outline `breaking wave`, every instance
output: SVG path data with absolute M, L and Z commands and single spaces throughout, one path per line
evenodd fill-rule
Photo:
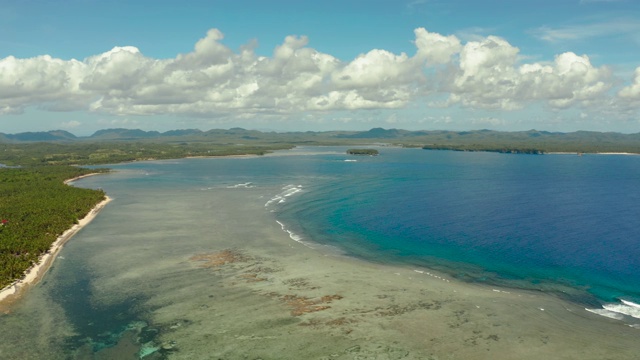
M 302 191 L 302 185 L 294 185 L 290 184 L 282 188 L 283 191 L 266 202 L 264 206 L 267 207 L 273 204 L 278 204 L 286 202 L 286 198 L 287 198 L 301 191 Z
M 282 230 L 287 233 L 288 233 L 289 237 L 293 240 L 310 248 L 313 248 L 309 243 L 305 242 L 301 236 L 297 234 L 292 231 L 287 229 L 285 225 L 281 222 L 277 220 L 275 221 L 280 225 Z
M 246 182 L 248 183 L 244 183 L 228 186 L 226 187 L 228 188 L 251 188 L 256 187 L 250 182 Z
M 592 309 L 586 308 L 585 310 L 595 314 L 622 321 L 635 328 L 640 328 L 640 304 L 635 303 L 627 300 L 620 299 L 620 303 L 612 303 L 604 304 L 601 309 Z

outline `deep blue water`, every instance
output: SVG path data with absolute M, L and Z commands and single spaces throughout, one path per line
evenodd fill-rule
M 381 148 L 379 157 L 358 157 L 356 162 L 345 162 L 345 155 L 304 156 L 286 159 L 286 169 L 281 169 L 281 174 L 305 174 L 310 177 L 301 182 L 304 190 L 282 206 L 277 216 L 295 232 L 312 241 L 338 246 L 350 254 L 375 261 L 409 263 L 437 268 L 464 280 L 554 292 L 572 300 L 586 303 L 607 302 L 622 298 L 637 302 L 640 298 L 640 236 L 637 228 L 640 217 L 640 157 L 615 155 L 524 155 L 472 152 L 430 151 L 415 149 Z
M 640 236 L 637 229 L 640 217 L 640 156 L 606 155 L 536 155 L 441 151 L 382 147 L 378 157 L 349 157 L 345 155 L 346 148 L 325 148 L 299 148 L 290 152 L 299 156 L 271 156 L 246 159 L 194 159 L 117 165 L 113 168 L 150 172 L 148 176 L 130 178 L 126 182 L 128 188 L 171 188 L 177 185 L 236 184 L 251 182 L 259 187 L 299 185 L 302 190 L 286 198 L 286 202 L 272 206 L 278 219 L 290 230 L 309 241 L 336 246 L 351 255 L 374 261 L 400 263 L 436 268 L 466 281 L 553 292 L 571 300 L 591 304 L 623 299 L 640 302 Z M 305 155 L 309 151 L 322 154 Z

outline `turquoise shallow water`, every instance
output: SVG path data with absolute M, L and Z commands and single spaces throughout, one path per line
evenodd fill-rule
M 171 355 L 171 349 L 159 352 L 156 337 L 186 323 L 173 319 L 167 324 L 154 324 L 157 309 L 177 308 L 176 313 L 190 313 L 198 309 L 179 309 L 182 298 L 170 299 L 170 293 L 192 287 L 223 304 L 246 295 L 220 290 L 217 280 L 196 276 L 186 260 L 194 254 L 218 249 L 242 239 L 242 247 L 250 247 L 264 221 L 278 220 L 294 240 L 329 245 L 349 254 L 373 261 L 436 268 L 463 280 L 551 292 L 633 325 L 640 309 L 633 304 L 640 303 L 640 249 L 636 226 L 640 213 L 640 156 L 521 155 L 435 151 L 381 147 L 379 157 L 348 157 L 342 147 L 325 148 L 300 148 L 273 156 L 237 159 L 188 159 L 113 165 L 114 173 L 82 179 L 76 186 L 104 188 L 115 199 L 93 222 L 70 241 L 43 282 L 31 291 L 12 315 L 0 317 L 0 327 L 6 340 L 0 347 L 0 358 L 92 358 L 89 354 L 116 347 L 128 330 L 138 332 L 152 359 Z M 225 244 L 211 242 L 222 226 L 227 234 L 235 234 Z M 257 213 L 264 214 L 264 219 L 253 221 Z
M 341 147 L 300 148 L 284 153 L 298 156 L 271 156 L 247 159 L 194 159 L 169 162 L 124 164 L 114 167 L 148 174 L 126 180 L 126 187 L 160 188 L 177 186 L 207 186 L 211 184 L 248 184 L 296 187 L 299 191 L 287 193 L 275 208 L 277 218 L 291 231 L 306 240 L 335 246 L 352 255 L 376 261 L 408 263 L 438 268 L 464 280 L 555 292 L 571 300 L 593 305 L 623 299 L 640 302 L 640 240 L 637 229 L 640 210 L 640 157 L 613 155 L 524 155 L 472 152 L 428 151 L 419 149 L 379 148 L 381 155 L 376 157 L 347 157 Z M 213 167 L 201 166 L 208 161 L 216 161 Z
M 637 221 L 640 217 L 640 157 L 604 155 L 577 156 L 573 155 L 522 155 L 383 148 L 379 157 L 364 157 L 352 162 L 339 155 L 309 158 L 316 172 L 329 178 L 311 182 L 299 198 L 285 205 L 279 217 L 293 229 L 316 241 L 334 245 L 347 250 L 350 254 L 374 260 L 409 263 L 439 268 L 465 280 L 556 292 L 572 300 L 592 304 L 620 299 L 640 301 L 640 241 L 637 230 Z

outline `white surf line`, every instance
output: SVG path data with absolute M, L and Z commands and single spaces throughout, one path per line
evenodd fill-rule
M 636 329 L 640 329 L 640 323 L 630 319 L 640 319 L 640 304 L 635 303 L 627 300 L 620 299 L 620 303 L 610 303 L 602 305 L 602 308 L 596 309 L 584 308 L 585 310 L 594 314 L 625 322 L 628 326 Z
M 314 249 L 311 245 L 306 242 L 302 241 L 302 237 L 287 229 L 283 223 L 277 220 L 276 221 L 284 232 L 288 233 L 289 237 L 293 240 L 309 248 Z
M 414 269 L 413 271 L 421 274 L 425 274 L 432 277 L 446 282 L 450 282 L 450 280 L 435 274 L 432 274 L 432 273 L 420 270 L 416 270 Z
M 245 182 L 247 183 L 242 183 L 234 185 L 227 186 L 226 188 L 252 188 L 256 187 L 251 183 L 253 182 Z
M 301 191 L 302 191 L 302 185 L 291 185 L 293 184 L 285 186 L 281 189 L 284 190 L 284 191 L 270 199 L 270 200 L 266 202 L 264 206 L 267 207 L 273 203 L 275 202 L 279 203 L 283 203 L 286 202 L 286 198 L 291 196 Z

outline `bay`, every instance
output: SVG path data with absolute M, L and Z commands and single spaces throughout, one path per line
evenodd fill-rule
M 604 155 L 579 156 L 564 154 L 541 156 L 471 152 L 423 151 L 412 149 L 384 149 L 380 157 L 361 158 L 358 163 L 342 162 L 340 156 L 324 159 L 336 161 L 331 170 L 320 170 L 322 174 L 333 173 L 335 177 L 328 181 L 313 183 L 301 199 L 288 205 L 281 215 L 314 240 L 348 249 L 350 254 L 378 261 L 409 262 L 442 269 L 468 281 L 480 281 L 513 287 L 541 289 L 561 292 L 570 290 L 559 285 L 581 288 L 586 293 L 572 292 L 572 300 L 590 303 L 614 301 L 619 298 L 640 301 L 640 242 L 636 225 L 640 215 L 640 158 L 636 156 Z
M 502 337 L 540 327 L 558 319 L 558 344 L 571 344 L 574 331 L 585 331 L 584 340 L 605 336 L 594 329 L 608 329 L 605 334 L 623 342 L 616 349 L 603 348 L 604 354 L 629 352 L 627 325 L 639 327 L 636 306 L 640 299 L 640 248 L 635 225 L 640 214 L 640 157 L 605 155 L 526 155 L 437 151 L 379 147 L 380 157 L 347 157 L 345 147 L 301 147 L 262 157 L 154 161 L 112 165 L 113 173 L 82 179 L 74 185 L 103 189 L 114 199 L 96 219 L 69 242 L 42 283 L 32 289 L 8 314 L 0 316 L 0 329 L 4 335 L 0 358 L 148 359 L 221 357 L 322 358 L 335 353 L 349 359 L 355 346 L 372 354 L 408 339 L 406 334 L 399 338 L 385 330 L 375 337 L 373 329 L 387 329 L 388 322 L 372 325 L 356 315 L 347 319 L 344 314 L 381 313 L 380 321 L 392 313 L 403 316 L 396 302 L 417 300 L 413 291 L 437 300 L 406 305 L 406 309 L 447 309 L 435 317 L 453 333 L 440 347 L 433 345 L 433 354 L 459 353 L 462 359 L 478 353 L 459 341 L 454 325 L 469 308 L 491 307 L 499 298 L 481 299 L 485 291 L 497 290 L 496 296 L 516 296 L 511 289 L 526 291 L 504 304 L 542 302 L 551 319 L 541 317 L 528 305 L 500 314 L 512 326 Z M 340 285 L 348 280 L 353 293 L 341 302 L 353 307 L 326 323 L 333 325 L 323 334 L 311 319 L 287 313 L 292 299 L 335 299 L 331 306 L 340 311 L 339 296 L 323 288 L 350 293 Z M 420 285 L 409 291 L 404 281 L 416 281 L 408 274 L 397 289 L 386 289 L 388 281 L 380 269 L 390 269 L 392 277 L 403 273 L 428 274 L 447 283 Z M 238 262 L 203 269 L 197 256 L 214 256 L 229 255 Z M 584 315 L 572 318 L 584 306 L 603 316 L 615 318 L 618 323 L 595 323 Z M 521 344 L 533 357 L 547 355 L 532 336 Z M 496 327 L 496 311 L 474 321 Z M 460 300 L 451 300 L 447 291 L 474 293 Z M 482 287 L 457 287 L 454 279 Z M 339 262 L 344 255 L 367 262 Z M 494 358 L 510 358 L 510 347 Z M 426 348 L 421 339 L 405 345 Z M 559 297 L 577 306 L 553 302 Z M 538 301 L 537 293 L 553 296 Z M 485 339 L 497 339 L 498 335 L 487 333 Z M 468 328 L 471 337 L 481 330 Z M 575 349 L 560 347 L 575 356 Z M 529 320 L 515 326 L 520 318 Z

